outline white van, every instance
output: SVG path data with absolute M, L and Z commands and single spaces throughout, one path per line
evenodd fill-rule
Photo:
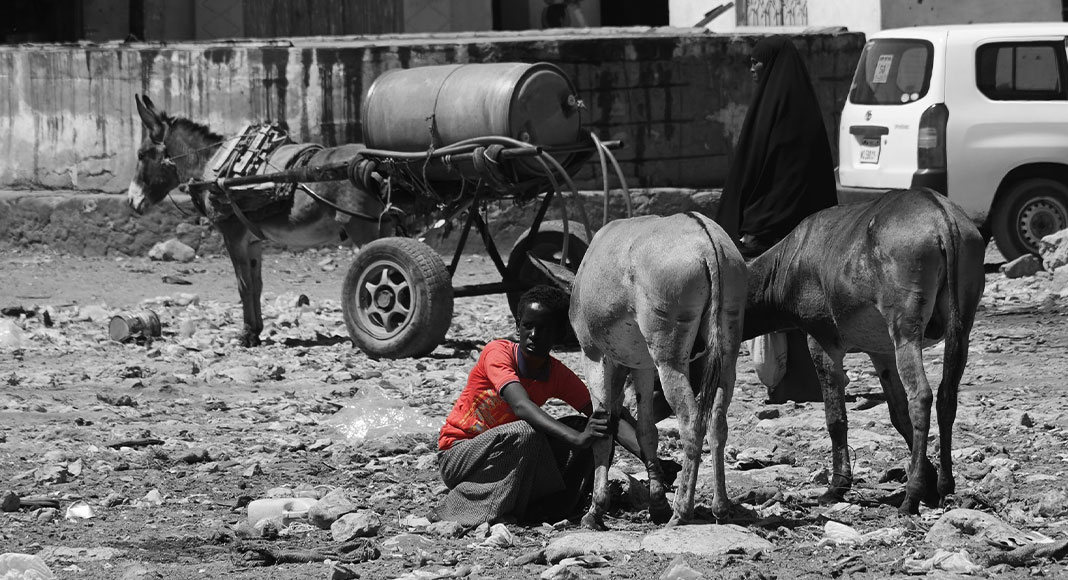
M 1039 238 L 1068 227 L 1068 22 L 934 26 L 887 30 L 872 35 L 864 47 L 841 118 L 839 136 L 839 190 L 842 201 L 866 197 L 890 189 L 926 186 L 944 193 L 971 216 L 987 237 L 992 235 L 1006 259 L 1037 252 Z

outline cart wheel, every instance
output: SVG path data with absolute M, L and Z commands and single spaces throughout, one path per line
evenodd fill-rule
M 518 237 L 510 253 L 507 266 L 509 274 L 522 285 L 522 290 L 508 292 L 508 299 L 511 312 L 515 315 L 519 299 L 525 290 L 537 285 L 554 283 L 546 274 L 530 263 L 528 252 L 536 257 L 559 266 L 563 248 L 563 222 L 558 219 L 542 222 L 535 237 L 531 240 L 529 228 Z M 568 255 L 563 266 L 572 273 L 576 272 L 588 248 L 589 243 L 583 225 L 573 221 L 568 221 Z
M 450 276 L 440 256 L 428 246 L 414 239 L 391 237 L 373 241 L 361 249 L 347 272 L 343 286 L 342 305 L 343 315 L 349 334 L 356 345 L 369 355 L 390 358 L 414 357 L 428 354 L 442 342 L 451 322 L 453 307 L 453 293 Z

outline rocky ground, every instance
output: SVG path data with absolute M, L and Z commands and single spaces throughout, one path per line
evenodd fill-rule
M 841 505 L 819 506 L 830 463 L 821 405 L 770 405 L 745 355 L 730 413 L 728 488 L 736 506 L 731 526 L 689 526 L 665 533 L 650 522 L 642 504 L 644 470 L 624 452 L 617 453 L 610 532 L 587 533 L 566 521 L 553 526 L 463 530 L 423 518 L 444 494 L 436 470 L 435 434 L 483 343 L 514 330 L 504 296 L 459 299 L 447 342 L 426 358 L 394 361 L 370 359 L 349 345 L 338 300 L 349 251 L 332 250 L 269 254 L 265 260 L 265 346 L 250 350 L 235 345 L 240 316 L 235 283 L 226 257 L 200 257 L 189 263 L 157 262 L 144 258 L 84 258 L 8 249 L 0 258 L 0 446 L 0 552 L 35 555 L 59 578 L 612 578 L 882 578 L 913 573 L 941 577 L 1065 577 L 1067 567 L 1055 560 L 1068 537 L 1068 495 L 1063 484 L 1068 458 L 1068 400 L 1062 394 L 1068 372 L 1068 272 L 1013 279 L 991 272 L 972 338 L 955 429 L 957 491 L 944 510 L 924 508 L 918 517 L 900 517 L 891 503 L 900 500 L 907 447 L 893 430 L 871 364 L 860 356 L 848 358 L 850 441 L 855 455 L 853 491 Z M 119 309 L 154 309 L 164 325 L 161 339 L 122 344 L 108 341 L 108 320 Z M 324 498 L 305 516 L 248 523 L 248 502 L 268 497 Z M 495 280 L 490 260 L 474 254 L 463 261 L 456 283 Z M 661 453 L 679 458 L 677 427 L 661 423 Z M 710 470 L 705 466 L 698 489 L 699 516 L 709 517 Z M 938 383 L 941 347 L 926 351 L 929 376 Z M 558 356 L 581 370 L 580 355 L 566 351 Z

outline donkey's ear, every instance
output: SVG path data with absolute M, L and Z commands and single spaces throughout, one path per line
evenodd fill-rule
M 137 107 L 138 113 L 145 127 L 149 132 L 152 140 L 158 142 L 162 140 L 164 136 L 164 127 L 160 119 L 158 114 L 155 110 L 150 99 L 146 96 L 135 95 L 135 99 Z
M 141 97 L 143 103 L 148 110 L 157 116 L 159 115 L 158 111 L 152 101 L 146 94 Z

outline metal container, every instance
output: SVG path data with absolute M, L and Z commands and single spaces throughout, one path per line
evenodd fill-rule
M 406 152 L 423 152 L 467 139 L 488 136 L 503 136 L 541 146 L 573 145 L 580 141 L 580 116 L 576 89 L 564 72 L 551 63 L 485 63 L 431 66 L 387 71 L 373 82 L 363 102 L 361 114 L 364 140 L 369 148 Z
M 109 335 L 111 340 L 122 342 L 138 336 L 149 338 L 161 336 L 161 324 L 157 314 L 153 311 L 146 309 L 134 312 L 121 312 L 111 318 L 109 325 Z

